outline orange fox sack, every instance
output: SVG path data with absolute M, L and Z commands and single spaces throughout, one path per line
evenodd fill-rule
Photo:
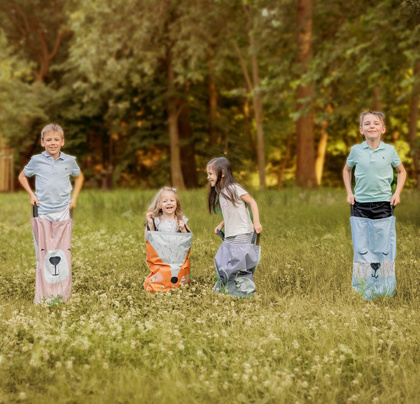
M 175 233 L 148 231 L 146 238 L 146 245 L 147 253 L 146 260 L 151 272 L 145 280 L 144 285 L 145 290 L 152 294 L 156 292 L 165 292 L 188 284 L 190 280 L 190 264 L 189 255 L 191 247 L 192 233 Z

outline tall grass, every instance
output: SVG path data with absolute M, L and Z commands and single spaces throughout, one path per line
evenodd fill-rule
M 191 255 L 192 279 L 190 286 L 162 295 L 148 295 L 141 286 L 148 273 L 143 235 L 145 213 L 155 191 L 82 192 L 74 218 L 73 241 L 73 294 L 68 303 L 50 307 L 33 305 L 35 281 L 35 258 L 30 225 L 30 209 L 27 196 L 21 193 L 0 196 L 0 402 L 26 401 L 33 403 L 67 402 L 106 403 L 146 402 L 151 403 L 251 402 L 274 403 L 318 402 L 419 403 L 418 375 L 420 371 L 420 285 L 419 262 L 420 194 L 403 192 L 403 203 L 394 211 L 397 218 L 397 295 L 392 298 L 377 298 L 367 303 L 351 289 L 352 251 L 348 208 L 343 190 L 311 191 L 287 190 L 255 192 L 264 229 L 262 237 L 262 259 L 255 274 L 258 295 L 248 300 L 213 294 L 212 289 L 215 271 L 213 260 L 220 243 L 213 230 L 221 218 L 206 213 L 206 193 L 202 191 L 182 192 L 180 196 L 194 236 Z

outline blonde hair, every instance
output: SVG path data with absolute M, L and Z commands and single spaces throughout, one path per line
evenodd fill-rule
M 364 112 L 360 113 L 360 127 L 362 127 L 364 118 L 367 115 L 371 114 L 377 116 L 381 121 L 384 126 L 385 124 L 385 115 L 383 112 L 375 111 L 362 111 Z
M 159 217 L 157 216 L 162 215 L 161 204 L 161 197 L 164 191 L 165 192 L 172 192 L 175 196 L 176 204 L 177 204 L 175 212 L 175 215 L 178 220 L 182 220 L 183 214 L 181 204 L 177 193 L 175 188 L 167 187 L 163 187 L 163 188 L 159 190 L 151 204 L 148 211 L 153 213 L 154 218 L 155 217 Z
M 57 132 L 61 134 L 62 138 L 64 138 L 64 132 L 62 128 L 57 124 L 49 124 L 43 128 L 41 132 L 41 137 L 42 141 L 44 139 L 44 135 L 50 132 Z

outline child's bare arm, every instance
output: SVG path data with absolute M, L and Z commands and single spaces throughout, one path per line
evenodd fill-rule
M 155 229 L 153 221 L 153 212 L 148 212 L 146 216 L 146 219 L 147 225 L 145 229 L 144 236 L 146 240 L 147 233 L 149 228 L 150 231 L 155 231 Z
M 39 206 L 39 202 L 37 198 L 31 188 L 28 180 L 24 172 L 25 171 L 23 171 L 19 174 L 18 179 L 22 186 L 28 193 L 30 196 L 30 204 L 33 205 L 36 203 L 37 206 Z
M 215 232 L 217 235 L 217 231 L 221 231 L 223 229 L 224 225 L 224 221 L 223 221 L 215 228 Z
M 344 183 L 347 193 L 347 202 L 353 206 L 355 201 L 351 186 L 351 180 L 352 168 L 347 165 L 347 163 L 346 163 L 343 170 L 343 179 Z
M 260 223 L 258 206 L 255 200 L 247 193 L 248 194 L 241 195 L 241 199 L 245 201 L 248 205 L 250 205 L 253 217 L 254 222 L 253 227 L 255 231 L 259 234 L 262 232 L 262 226 Z
M 396 167 L 396 170 L 398 174 L 397 181 L 397 185 L 396 190 L 392 198 L 390 203 L 395 206 L 400 203 L 400 194 L 404 185 L 406 178 L 406 171 L 402 163 L 400 165 Z
M 84 182 L 84 176 L 82 172 L 80 172 L 75 178 L 75 183 L 73 192 L 69 209 L 73 209 L 76 207 L 77 203 L 77 199 Z

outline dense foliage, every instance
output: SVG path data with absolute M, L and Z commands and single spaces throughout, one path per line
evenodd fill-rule
M 395 145 L 409 173 L 408 185 L 417 186 L 415 161 L 419 159 L 418 123 L 420 67 L 420 14 L 418 1 L 383 0 L 379 1 L 253 0 L 97 0 L 87 1 L 71 0 L 17 0 L 2 2 L 0 9 L 0 43 L 3 50 L 0 57 L 0 133 L 15 150 L 16 170 L 21 169 L 33 153 L 40 151 L 39 132 L 46 122 L 53 121 L 62 125 L 66 133 L 66 152 L 77 155 L 90 186 L 159 186 L 170 182 L 188 187 L 199 187 L 205 180 L 200 174 L 209 158 L 223 154 L 231 159 L 239 180 L 256 185 L 265 181 L 270 188 L 294 182 L 298 154 L 299 120 L 306 115 L 313 139 L 307 162 L 317 159 L 317 175 L 322 176 L 322 184 L 335 186 L 341 183 L 341 170 L 351 145 L 362 140 L 358 130 L 358 113 L 366 109 L 384 110 L 388 116 L 385 141 Z M 296 25 L 304 9 L 311 25 Z M 304 46 L 310 50 L 301 61 Z M 306 37 L 298 37 L 302 28 Z

